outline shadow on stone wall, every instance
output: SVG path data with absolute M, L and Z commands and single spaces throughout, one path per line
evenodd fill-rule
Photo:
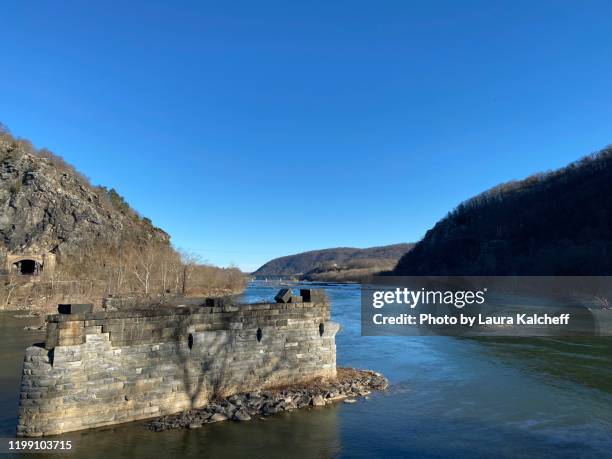
M 275 373 L 283 368 L 280 355 L 271 356 L 269 352 L 264 352 L 261 359 L 254 361 L 252 357 L 240 352 L 232 341 L 232 335 L 226 330 L 195 331 L 189 315 L 181 319 L 179 329 L 183 331 L 182 336 L 174 342 L 174 355 L 178 358 L 181 369 L 183 391 L 189 397 L 189 409 L 203 406 L 211 400 L 223 398 L 235 392 L 258 388 L 273 380 Z M 263 340 L 260 344 L 256 339 L 256 330 L 253 330 L 253 339 L 242 337 L 246 344 L 261 345 L 263 350 L 267 343 Z

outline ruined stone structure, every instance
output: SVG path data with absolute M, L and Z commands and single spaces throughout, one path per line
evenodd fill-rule
M 206 405 L 212 397 L 307 381 L 316 377 L 336 378 L 335 336 L 339 326 L 330 321 L 330 305 L 322 290 L 302 290 L 300 296 L 289 296 L 289 302 L 233 305 L 211 300 L 200 306 L 171 307 L 159 306 L 148 309 L 124 310 L 108 312 L 83 312 L 83 307 L 63 307 L 68 314 L 48 315 L 46 343 L 27 348 L 23 369 L 20 400 L 20 414 L 17 433 L 22 436 L 40 436 L 110 425 L 173 413 Z

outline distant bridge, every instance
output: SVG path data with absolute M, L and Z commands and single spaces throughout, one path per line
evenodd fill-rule
M 251 278 L 255 280 L 268 281 L 272 281 L 293 280 L 297 280 L 302 277 L 305 273 L 295 273 L 297 274 L 274 275 L 251 275 Z

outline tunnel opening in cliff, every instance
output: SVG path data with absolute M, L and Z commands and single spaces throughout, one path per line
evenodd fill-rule
M 34 260 L 29 259 L 25 259 L 19 261 L 14 264 L 19 275 L 32 276 L 38 275 L 41 268 L 39 264 Z

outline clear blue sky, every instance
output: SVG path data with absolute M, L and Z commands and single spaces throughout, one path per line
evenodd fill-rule
M 137 210 L 170 233 L 176 246 L 198 253 L 211 262 L 223 265 L 233 262 L 250 271 L 271 258 L 300 251 L 337 246 L 369 246 L 417 240 L 456 204 L 498 183 L 556 167 L 612 143 L 612 2 L 545 1 L 349 1 L 233 1 L 213 2 L 4 2 L 1 14 L 0 119 L 16 134 L 57 152 L 96 183 L 116 188 Z

